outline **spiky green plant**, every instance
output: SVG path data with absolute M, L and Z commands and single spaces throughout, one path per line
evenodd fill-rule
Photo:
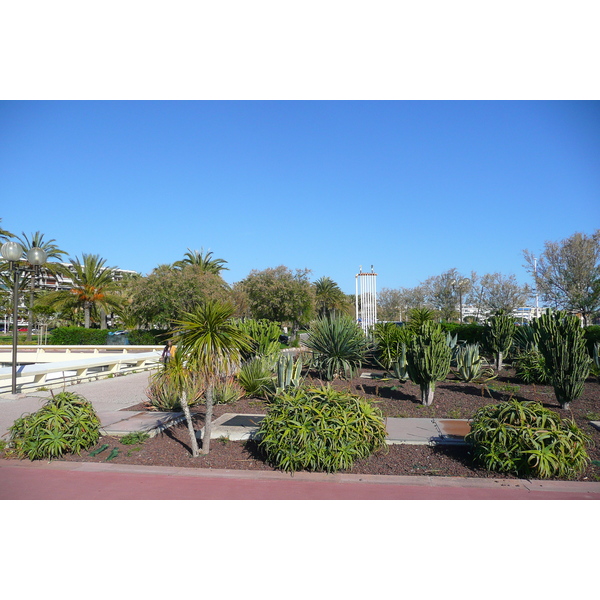
M 414 308 L 409 311 L 409 316 L 407 326 L 410 330 L 416 333 L 420 330 L 422 324 L 428 321 L 432 321 L 435 317 L 435 312 L 427 308 Z
M 376 323 L 374 330 L 375 352 L 375 357 L 378 363 L 386 370 L 391 371 L 401 356 L 407 344 L 413 336 L 413 332 L 408 328 L 403 326 L 399 326 L 394 323 Z
M 571 419 L 563 419 L 556 413 L 535 402 L 521 402 L 511 399 L 498 405 L 489 405 L 478 410 L 473 417 L 470 432 L 464 439 L 472 443 L 474 460 L 490 471 L 513 473 L 521 477 L 545 479 L 552 477 L 573 478 L 580 474 L 590 461 L 586 448 L 590 443 L 590 439 Z
M 503 360 L 507 355 L 512 345 L 516 327 L 514 319 L 508 314 L 500 313 L 489 318 L 485 326 L 484 335 L 485 343 L 489 351 L 494 354 L 496 361 L 496 368 L 499 372 L 503 367 Z
M 360 326 L 351 318 L 345 315 L 337 315 L 339 316 L 318 318 L 311 324 L 306 342 L 306 346 L 313 352 L 313 365 L 325 380 L 330 381 L 337 377 L 348 379 L 352 378 L 362 364 L 371 345 Z
M 480 355 L 480 348 L 478 343 L 473 344 L 462 344 L 456 347 L 454 355 L 456 363 L 455 374 L 460 381 L 466 382 L 479 381 L 483 379 L 489 379 L 494 376 L 493 372 L 489 367 L 487 362 L 484 357 Z
M 268 360 L 263 357 L 255 357 L 243 363 L 237 374 L 238 381 L 248 396 L 260 398 L 268 398 L 274 391 L 273 374 Z
M 256 356 L 267 357 L 272 357 L 278 354 L 280 349 L 279 338 L 282 332 L 281 325 L 278 323 L 264 319 L 240 319 L 235 322 L 241 330 L 248 335 L 251 340 L 251 349 L 242 353 L 242 358 L 245 360 Z
M 533 322 L 534 326 L 539 335 L 539 349 L 544 358 L 546 369 L 557 400 L 563 409 L 568 409 L 571 402 L 580 397 L 583 391 L 585 381 L 589 374 L 592 361 L 587 351 L 584 333 L 578 317 L 559 311 L 552 313 L 548 311 Z
M 600 342 L 596 342 L 594 345 L 592 361 L 591 367 L 591 371 L 595 377 L 597 377 L 600 382 Z
M 351 468 L 355 460 L 367 457 L 373 452 L 385 447 L 386 431 L 381 411 L 362 398 L 326 387 L 308 389 L 296 388 L 277 396 L 260 426 L 258 431 L 259 447 L 265 454 L 268 462 L 275 467 L 292 473 L 299 470 L 334 472 L 343 469 Z
M 81 396 L 70 392 L 62 392 L 51 398 L 41 409 L 36 412 L 17 419 L 9 429 L 10 435 L 10 446 L 19 457 L 33 460 L 58 458 L 64 454 L 80 452 L 91 447 L 96 444 L 100 436 L 100 421 L 91 403 Z
M 446 341 L 446 336 L 443 332 L 440 325 L 431 321 L 425 321 L 420 327 L 417 333 L 411 341 L 407 348 L 407 369 L 411 380 L 420 387 L 422 403 L 427 406 L 432 404 L 434 396 L 436 382 L 444 380 L 449 372 L 451 364 L 451 350 Z

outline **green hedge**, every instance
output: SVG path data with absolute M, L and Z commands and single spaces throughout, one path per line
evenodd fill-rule
M 48 341 L 48 345 L 106 345 L 109 331 L 98 329 L 88 329 L 80 327 L 70 326 L 72 327 L 59 327 L 49 332 Z
M 464 324 L 443 322 L 441 325 L 443 331 L 454 335 L 456 334 L 459 342 L 463 341 L 470 344 L 478 343 L 483 346 L 484 340 L 484 328 L 482 325 L 474 324 Z
M 132 330 L 128 331 L 128 340 L 130 345 L 164 345 L 170 336 L 170 332 L 167 330 L 162 330 L 157 329 L 153 330 Z
M 586 340 L 586 344 L 587 348 L 591 355 L 593 355 L 593 350 L 595 343 L 600 343 L 600 325 L 592 325 L 584 328 L 584 336 Z

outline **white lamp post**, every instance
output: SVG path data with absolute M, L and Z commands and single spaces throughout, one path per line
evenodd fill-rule
M 30 266 L 19 266 L 19 262 L 23 254 L 24 250 L 22 246 L 15 242 L 7 242 L 1 246 L 0 252 L 3 258 L 8 261 L 14 278 L 13 283 L 13 333 L 12 356 L 12 393 L 16 395 L 16 377 L 18 334 L 18 313 L 19 291 L 18 287 L 19 279 L 21 273 L 31 273 L 33 277 L 38 273 L 41 265 L 45 264 L 47 258 L 47 254 L 42 248 L 36 247 L 31 248 L 27 253 L 27 261 Z

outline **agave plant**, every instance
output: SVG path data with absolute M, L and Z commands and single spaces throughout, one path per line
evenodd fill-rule
M 295 361 L 293 356 L 288 354 L 289 355 L 282 355 L 277 363 L 276 372 L 277 379 L 276 390 L 276 394 L 280 394 L 282 392 L 291 388 L 295 388 L 300 386 L 302 382 L 301 372 L 303 364 L 301 359 L 299 356 Z
M 460 381 L 469 382 L 480 380 L 483 378 L 488 379 L 494 377 L 493 370 L 489 367 L 485 358 L 480 355 L 479 343 L 467 344 L 457 346 L 455 353 L 456 369 L 453 371 Z
M 337 377 L 348 379 L 352 378 L 357 371 L 361 367 L 367 353 L 372 346 L 359 325 L 351 318 L 345 315 L 318 318 L 311 325 L 305 345 L 313 352 L 313 365 L 325 380 L 330 381 Z

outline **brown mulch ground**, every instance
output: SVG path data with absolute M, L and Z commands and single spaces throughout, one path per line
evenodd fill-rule
M 396 380 L 373 380 L 357 378 L 350 381 L 336 381 L 332 385 L 365 397 L 375 403 L 386 417 L 451 418 L 470 418 L 479 407 L 505 400 L 512 394 L 520 400 L 536 400 L 562 415 L 572 417 L 592 439 L 589 455 L 592 461 L 579 480 L 600 481 L 600 432 L 589 424 L 589 420 L 600 420 L 600 385 L 595 378 L 588 379 L 583 395 L 571 405 L 571 410 L 561 410 L 550 386 L 523 385 L 514 378 L 509 367 L 495 380 L 486 385 L 448 380 L 437 385 L 433 405 L 427 408 L 420 403 L 419 388 L 410 382 L 401 383 Z M 275 470 L 264 462 L 255 442 L 237 442 L 225 440 L 211 440 L 210 454 L 196 458 L 191 457 L 189 434 L 185 424 L 179 424 L 140 444 L 124 446 L 118 438 L 108 436 L 101 438 L 97 446 L 108 443 L 109 449 L 95 457 L 90 457 L 87 451 L 80 456 L 70 455 L 61 460 L 80 462 L 105 461 L 111 449 L 118 448 L 119 453 L 112 463 L 240 470 Z M 405 445 L 395 445 L 378 452 L 366 459 L 357 462 L 349 472 L 357 474 L 458 476 L 463 477 L 512 477 L 488 472 L 472 464 L 470 452 L 467 447 L 436 447 Z M 268 410 L 266 401 L 254 398 L 245 398 L 233 404 L 214 406 L 214 419 L 226 412 L 263 414 Z M 203 427 L 204 407 L 192 408 L 196 429 Z M 128 409 L 148 409 L 149 405 L 139 405 Z M 369 368 L 372 373 L 382 374 Z

